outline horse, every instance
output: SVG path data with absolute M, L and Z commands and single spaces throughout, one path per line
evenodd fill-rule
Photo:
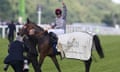
M 49 56 L 51 58 L 55 65 L 58 71 L 59 72 L 61 72 L 61 70 L 58 63 L 56 56 L 56 54 L 54 54 L 54 51 L 50 42 L 51 38 L 50 34 L 41 27 L 40 27 L 28 20 L 27 19 L 27 23 L 22 27 L 23 28 L 19 30 L 19 34 L 22 36 L 24 36 L 24 40 L 26 45 L 28 46 L 29 50 L 28 54 L 28 58 L 32 63 L 33 67 L 35 71 L 36 72 L 42 72 L 41 67 L 46 56 Z M 39 52 L 39 60 L 38 62 L 37 58 Z M 30 31 L 34 33 L 33 34 L 29 34 Z M 36 50 L 36 46 L 38 46 L 38 47 Z M 37 50 L 38 49 L 38 52 Z M 58 53 L 59 55 L 59 52 Z
M 40 58 L 39 56 L 39 62 L 37 61 L 37 57 L 34 57 L 34 55 L 31 55 L 32 61 L 31 59 L 34 68 L 35 70 L 35 72 L 41 72 L 41 67 L 46 56 L 52 57 L 51 58 L 53 61 L 58 71 L 59 72 L 61 72 L 61 70 L 59 66 L 58 62 L 56 58 L 56 55 L 54 55 L 53 49 L 51 45 L 50 44 L 51 39 L 49 38 L 51 37 L 49 33 L 41 27 L 37 26 L 36 24 L 31 22 L 28 20 L 27 22 L 20 31 L 19 31 L 22 36 L 25 35 L 26 35 L 30 38 L 28 40 L 30 41 L 27 41 L 31 43 L 27 45 L 30 45 L 31 44 L 30 48 L 31 50 L 33 49 L 35 50 L 35 54 L 36 52 L 37 54 L 36 45 L 38 45 L 38 49 L 40 56 L 39 54 Z M 104 54 L 101 46 L 100 43 L 99 37 L 96 35 L 94 35 L 93 38 L 94 44 L 95 42 L 95 47 L 99 56 L 101 57 L 99 58 L 104 58 Z M 85 65 L 85 72 L 89 72 L 90 70 L 91 65 L 92 61 L 92 55 L 89 60 L 83 61 Z M 39 69 L 40 67 L 40 71 Z M 30 34 L 32 35 L 29 35 Z M 31 54 L 31 51 L 30 52 Z

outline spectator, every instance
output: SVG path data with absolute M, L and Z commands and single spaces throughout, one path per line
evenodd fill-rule
M 14 39 L 14 34 L 16 30 L 16 27 L 13 21 L 10 21 L 12 22 L 8 24 L 8 38 L 10 44 Z
M 9 52 L 8 56 L 5 58 L 4 63 L 8 65 L 6 66 L 8 67 L 9 64 L 10 66 L 11 65 L 14 71 L 17 72 L 23 72 L 23 64 L 24 58 L 23 53 L 26 51 L 28 51 L 28 48 L 24 45 L 23 40 L 24 39 L 20 36 L 17 36 L 15 41 L 14 41 L 10 44 L 8 52 Z M 6 68 L 5 68 L 3 69 L 6 70 L 8 69 Z

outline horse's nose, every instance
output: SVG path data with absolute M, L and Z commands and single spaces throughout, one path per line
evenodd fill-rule
M 24 35 L 20 32 L 17 32 L 17 35 L 22 36 Z
M 17 35 L 20 35 L 20 32 L 17 32 Z

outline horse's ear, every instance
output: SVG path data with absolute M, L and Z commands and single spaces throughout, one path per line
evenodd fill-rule
M 31 23 L 30 19 L 28 17 L 27 20 L 27 24 Z
M 47 35 L 48 33 L 47 29 L 46 31 L 45 29 L 44 34 Z

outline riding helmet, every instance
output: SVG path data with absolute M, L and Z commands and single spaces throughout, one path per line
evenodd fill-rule
M 57 15 L 61 15 L 62 14 L 62 10 L 58 8 L 55 10 L 55 14 Z

